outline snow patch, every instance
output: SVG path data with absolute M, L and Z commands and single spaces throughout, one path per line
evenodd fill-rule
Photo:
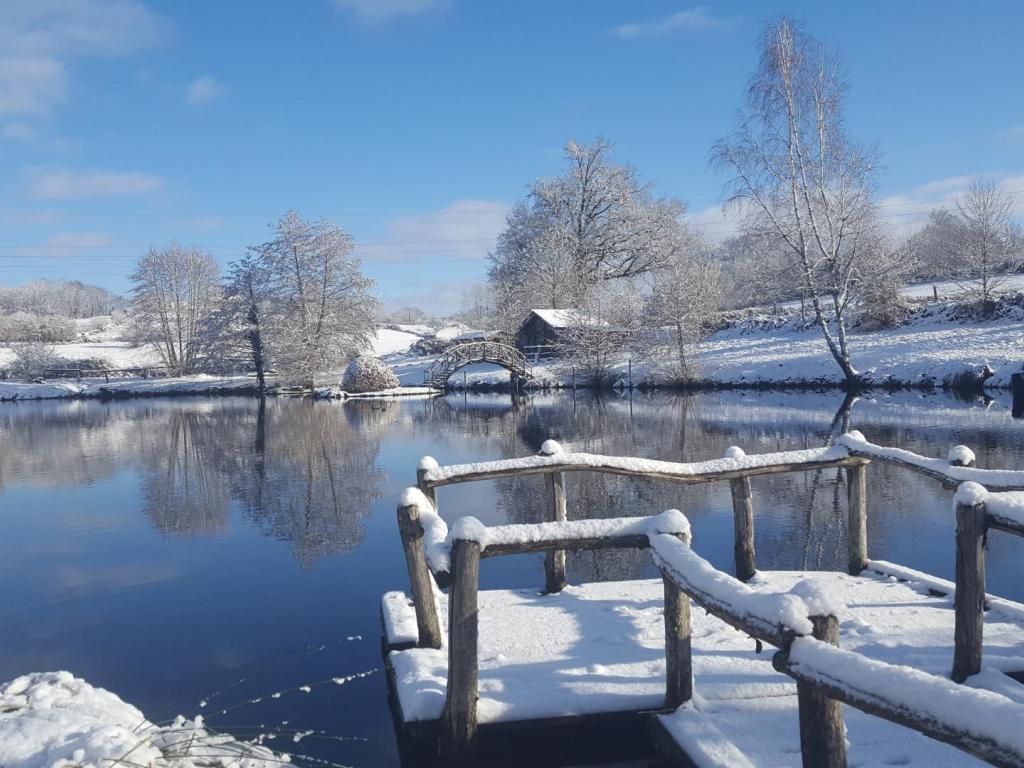
M 539 455 L 550 456 L 563 453 L 562 446 L 556 441 L 552 439 L 548 439 L 543 442 L 539 451 Z
M 958 464 L 962 466 L 970 466 L 974 464 L 976 460 L 975 454 L 969 447 L 962 445 L 957 445 L 950 448 L 947 457 L 950 464 Z

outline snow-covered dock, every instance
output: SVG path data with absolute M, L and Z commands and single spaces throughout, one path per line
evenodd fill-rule
M 543 734 L 556 727 L 593 721 L 608 729 L 619 718 L 647 717 L 662 758 L 686 766 L 786 766 L 845 765 L 848 749 L 852 764 L 943 766 L 1024 764 L 1024 687 L 1017 680 L 1024 669 L 1024 605 L 984 594 L 984 548 L 988 529 L 1024 535 L 1024 472 L 974 469 L 971 451 L 957 445 L 945 461 L 880 447 L 851 432 L 832 448 L 756 456 L 732 448 L 725 459 L 689 464 L 565 453 L 550 440 L 537 457 L 443 468 L 426 458 L 418 470 L 418 488 L 406 491 L 399 506 L 399 523 L 410 572 L 412 597 L 392 591 L 382 601 L 385 646 L 397 726 L 402 736 L 432 743 L 450 759 L 484 759 L 479 750 L 488 733 L 515 727 L 519 733 Z M 849 573 L 760 571 L 756 568 L 750 476 L 824 467 L 843 466 L 849 475 Z M 957 584 L 866 557 L 866 465 L 872 460 L 891 461 L 958 487 Z M 563 477 L 565 471 L 605 471 L 686 483 L 728 480 L 732 488 L 736 537 L 736 577 L 718 570 L 701 557 L 685 516 L 676 509 L 650 517 L 567 521 Z M 473 518 L 461 518 L 450 530 L 437 511 L 436 489 L 445 484 L 539 472 L 547 484 L 551 523 L 486 527 Z M 663 579 L 564 586 L 564 551 L 603 547 L 649 548 Z M 546 552 L 546 590 L 478 590 L 479 559 L 526 552 Z

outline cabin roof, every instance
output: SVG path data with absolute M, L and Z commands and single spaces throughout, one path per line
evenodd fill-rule
M 531 315 L 535 315 L 552 328 L 557 329 L 563 329 L 573 326 L 602 327 L 609 327 L 608 323 L 584 315 L 573 309 L 531 309 Z

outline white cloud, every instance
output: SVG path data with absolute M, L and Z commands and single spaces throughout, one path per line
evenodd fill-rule
M 189 84 L 186 89 L 185 94 L 186 101 L 191 104 L 198 104 L 207 103 L 216 100 L 226 91 L 226 87 L 220 82 L 210 75 L 205 75 L 196 79 Z
M 39 200 L 49 200 L 106 197 L 134 195 L 157 191 L 164 186 L 163 179 L 155 175 L 135 172 L 87 171 L 56 171 L 34 174 L 29 183 L 29 192 L 32 197 Z
M 721 242 L 738 233 L 741 216 L 739 211 L 734 207 L 724 208 L 720 205 L 712 205 L 701 210 L 689 213 L 687 219 L 694 228 L 703 233 L 711 240 L 715 242 Z
M 63 99 L 66 88 L 66 80 L 64 67 L 60 61 L 50 57 L 36 56 L 0 56 L 0 114 L 34 114 L 45 113 L 54 105 Z
M 998 131 L 996 135 L 1000 140 L 1013 142 L 1024 141 L 1024 125 L 1017 125 Z
M 437 211 L 421 214 L 401 215 L 390 221 L 382 239 L 375 243 L 365 244 L 357 247 L 357 255 L 369 262 L 427 262 L 461 260 L 483 260 L 494 246 L 497 235 L 504 226 L 509 206 L 502 202 L 466 199 L 454 202 Z
M 416 15 L 444 9 L 449 6 L 449 0 L 333 0 L 337 8 L 351 12 L 360 23 L 373 25 L 383 23 L 399 17 Z
M 122 56 L 153 45 L 163 37 L 165 23 L 137 0 L 4 0 L 0 36 L 0 113 L 45 113 L 63 99 L 67 86 L 66 61 L 71 58 L 85 56 Z
M 15 140 L 27 141 L 33 138 L 35 134 L 34 130 L 31 125 L 20 122 L 12 122 L 4 125 L 2 131 L 4 138 Z
M 105 234 L 98 232 L 62 232 L 52 234 L 46 238 L 40 244 L 22 246 L 11 251 L 14 255 L 26 257 L 36 257 L 40 256 L 53 257 L 79 256 L 90 253 L 95 249 L 100 249 L 112 244 L 112 239 Z
M 923 226 L 932 210 L 942 208 L 953 208 L 958 197 L 966 191 L 973 180 L 983 177 L 997 180 L 1000 188 L 1016 196 L 1016 212 L 1024 215 L 1024 175 L 1012 175 L 1004 173 L 990 173 L 975 175 L 964 175 L 934 180 L 915 187 L 908 191 L 885 197 L 878 201 L 879 215 L 893 232 L 900 235 L 910 234 Z
M 612 34 L 619 37 L 628 39 L 661 37 L 680 32 L 696 32 L 720 28 L 727 25 L 728 21 L 714 16 L 704 7 L 696 7 L 688 10 L 681 11 L 664 18 L 650 22 L 629 23 L 613 28 Z

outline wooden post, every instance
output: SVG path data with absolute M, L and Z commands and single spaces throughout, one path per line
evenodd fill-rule
M 742 581 L 748 581 L 755 575 L 756 565 L 753 511 L 750 481 L 747 476 L 730 480 L 734 521 L 734 559 L 736 578 Z
M 436 461 L 429 467 L 421 467 L 417 468 L 417 486 L 421 492 L 425 495 L 434 507 L 435 512 L 437 511 L 436 490 L 433 486 L 429 486 L 426 482 L 425 477 L 427 471 L 431 468 L 436 466 Z
M 952 679 L 958 683 L 980 671 L 982 651 L 985 591 L 985 551 L 987 534 L 986 515 L 984 503 L 968 505 L 958 503 L 956 509 L 956 567 L 954 657 Z
M 443 718 L 443 749 L 447 758 L 453 760 L 469 760 L 475 752 L 477 731 L 478 667 L 478 592 L 480 545 L 477 541 L 455 540 L 452 553 L 452 584 L 449 594 L 449 634 L 447 690 Z
M 665 708 L 675 709 L 692 698 L 693 688 L 690 599 L 679 587 L 667 572 L 663 570 L 665 639 L 666 659 L 666 687 Z
M 846 768 L 847 762 L 843 705 L 825 695 L 815 684 L 798 680 L 797 684 L 802 761 L 803 768 Z M 812 616 L 813 638 L 837 646 L 839 642 L 838 621 L 835 616 Z
M 545 492 L 549 501 L 550 521 L 561 522 L 567 520 L 567 510 L 564 473 L 545 473 Z M 566 550 L 551 550 L 545 553 L 545 592 L 554 593 L 561 591 L 566 585 Z
M 406 559 L 417 622 L 419 640 L 417 644 L 421 647 L 441 648 L 441 635 L 431 578 L 422 542 L 423 529 L 419 519 L 419 510 L 416 504 L 410 505 L 399 505 L 397 513 L 399 530 Z
M 847 468 L 848 497 L 848 573 L 852 575 L 859 575 L 868 565 L 866 498 L 866 465 L 860 464 Z

